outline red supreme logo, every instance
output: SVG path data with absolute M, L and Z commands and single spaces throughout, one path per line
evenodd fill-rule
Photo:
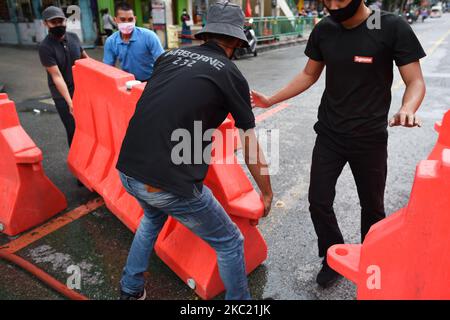
M 359 63 L 363 63 L 372 64 L 373 62 L 373 57 L 357 56 L 354 57 L 354 62 Z

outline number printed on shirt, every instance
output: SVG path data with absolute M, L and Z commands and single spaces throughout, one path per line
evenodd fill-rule
M 177 57 L 175 61 L 173 63 L 174 65 L 185 66 L 192 67 L 197 61 L 189 59 L 186 59 L 181 57 Z

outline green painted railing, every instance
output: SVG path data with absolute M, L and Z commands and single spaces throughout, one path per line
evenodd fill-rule
M 278 17 L 253 17 L 252 27 L 255 31 L 258 42 L 265 41 L 274 40 L 278 40 L 283 37 L 292 36 L 305 36 L 309 34 L 312 29 L 314 25 L 314 17 Z M 247 18 L 248 21 L 250 18 Z

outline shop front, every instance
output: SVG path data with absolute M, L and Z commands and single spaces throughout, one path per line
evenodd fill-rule
M 0 44 L 34 45 L 42 41 L 46 35 L 46 30 L 41 17 L 41 13 L 43 9 L 50 5 L 58 6 L 62 8 L 68 18 L 67 27 L 68 31 L 75 32 L 85 46 L 94 44 L 97 36 L 96 26 L 93 12 L 97 12 L 97 0 L 0 0 Z

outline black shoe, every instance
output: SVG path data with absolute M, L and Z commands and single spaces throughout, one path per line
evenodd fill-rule
M 323 263 L 322 267 L 317 276 L 316 281 L 323 289 L 327 288 L 333 284 L 342 277 L 342 276 L 331 268 L 329 266 L 326 261 L 327 260 L 323 260 L 322 265 Z
M 121 300 L 145 300 L 146 296 L 146 290 L 144 289 L 141 293 L 133 295 L 131 294 L 129 294 L 121 290 L 120 299 Z

